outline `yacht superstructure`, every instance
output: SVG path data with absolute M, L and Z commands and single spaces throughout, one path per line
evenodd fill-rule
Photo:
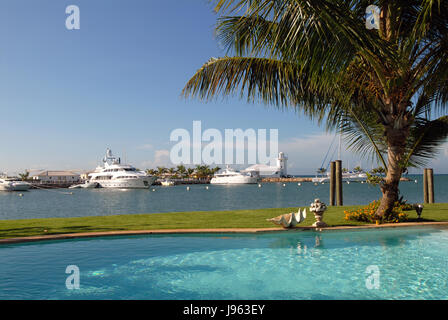
M 260 178 L 257 172 L 248 172 L 244 173 L 236 171 L 228 167 L 224 171 L 220 173 L 216 173 L 209 183 L 214 184 L 257 184 Z
M 105 156 L 103 160 L 103 166 L 97 167 L 95 171 L 89 175 L 89 182 L 94 183 L 98 183 L 100 187 L 107 188 L 149 188 L 155 181 L 157 177 L 148 175 L 143 171 L 139 171 L 134 167 L 130 165 L 121 163 L 121 159 L 113 156 L 112 151 L 108 148 Z

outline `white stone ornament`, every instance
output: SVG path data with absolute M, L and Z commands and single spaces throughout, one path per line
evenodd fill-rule
M 327 207 L 324 203 L 319 200 L 321 199 L 315 199 L 313 203 L 311 203 L 310 208 L 310 212 L 313 212 L 315 217 L 316 221 L 313 225 L 315 227 L 327 227 L 328 225 L 324 222 L 322 221 L 324 213 L 325 210 L 326 212 Z
M 300 210 L 300 208 L 299 208 L 297 213 L 290 213 L 281 215 L 267 220 L 279 225 L 283 226 L 285 228 L 292 228 L 304 221 L 306 218 L 306 209 Z

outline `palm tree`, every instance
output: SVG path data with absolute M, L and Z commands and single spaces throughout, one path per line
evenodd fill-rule
M 317 173 L 322 175 L 323 176 L 326 172 L 327 170 L 324 168 L 319 168 L 317 171 Z
M 156 175 L 157 173 L 157 171 L 153 169 L 147 169 L 146 172 L 148 175 Z
M 157 166 L 157 172 L 159 175 L 163 174 L 167 172 L 167 168 L 159 166 L 158 168 Z
M 26 169 L 24 173 L 19 173 L 19 177 L 20 177 L 22 181 L 27 181 L 29 178 L 30 172 L 27 170 Z
M 195 171 L 198 178 L 205 178 L 212 174 L 211 173 L 210 169 L 208 165 L 196 165 Z
M 369 172 L 373 175 L 380 175 L 380 176 L 385 174 L 386 172 L 386 170 L 382 167 L 377 167 L 379 168 L 374 168 Z
M 363 170 L 360 166 L 356 166 L 353 170 L 355 173 L 359 173 L 363 171 Z
M 191 177 L 195 171 L 193 168 L 188 168 L 187 171 L 188 178 L 189 176 L 191 179 Z
M 179 176 L 184 177 L 186 172 L 186 169 L 184 165 L 178 165 L 177 168 L 177 172 L 181 175 Z
M 250 102 L 261 102 L 280 108 L 291 108 L 326 124 L 328 129 L 340 131 L 349 142 L 352 150 L 375 157 L 387 171 L 381 186 L 383 196 L 376 215 L 381 216 L 390 211 L 398 197 L 398 186 L 404 167 L 420 166 L 433 156 L 448 134 L 448 116 L 443 116 L 447 109 L 448 89 L 448 1 L 436 0 L 261 0 L 217 0 L 215 10 L 220 14 L 216 31 L 218 38 L 233 56 L 213 58 L 203 65 L 188 82 L 183 91 L 184 97 L 195 96 L 207 100 L 222 94 L 228 95 L 238 92 Z M 366 7 L 376 3 L 381 9 L 379 30 L 365 28 Z

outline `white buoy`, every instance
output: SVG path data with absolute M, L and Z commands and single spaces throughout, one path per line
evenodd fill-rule
M 260 189 L 262 185 L 260 184 L 258 184 L 258 186 Z
M 18 194 L 19 197 L 23 197 L 23 194 L 21 193 Z
M 418 183 L 418 180 L 413 181 L 416 183 Z
M 155 189 L 152 189 L 152 192 L 155 192 Z
M 286 187 L 286 184 L 283 184 L 283 187 Z
M 210 189 L 208 188 L 210 187 L 206 186 L 206 190 Z
M 361 184 L 365 183 L 363 182 L 365 181 L 361 181 Z
M 316 186 L 319 184 L 317 182 L 313 184 Z
M 298 186 L 301 186 L 301 183 L 298 183 Z
M 350 181 L 347 181 L 347 184 L 350 184 Z
M 187 187 L 186 190 L 189 191 L 190 189 L 190 187 Z
M 324 185 L 326 183 L 323 182 L 320 184 Z

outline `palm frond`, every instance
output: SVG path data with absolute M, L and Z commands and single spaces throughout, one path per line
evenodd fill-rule
M 379 123 L 377 114 L 370 112 L 365 112 L 360 108 L 350 108 L 341 119 L 341 123 L 339 124 L 340 130 L 348 144 L 348 147 L 353 151 L 364 157 L 368 157 L 382 164 L 387 172 L 387 165 L 383 155 L 387 153 L 387 144 L 383 135 L 384 130 Z
M 432 121 L 422 118 L 416 119 L 416 125 L 411 130 L 410 137 L 408 140 L 407 153 L 404 162 L 404 167 L 416 167 L 423 166 L 439 152 L 442 145 L 447 142 L 448 134 L 448 116 L 444 116 Z
M 186 97 L 195 96 L 204 100 L 210 100 L 221 94 L 226 95 L 238 93 L 242 97 L 246 96 L 248 102 L 261 102 L 281 108 L 288 107 L 305 111 L 312 115 L 314 111 L 324 108 L 325 100 L 324 96 L 301 85 L 305 80 L 300 77 L 300 73 L 296 64 L 274 59 L 250 57 L 224 57 L 212 59 L 202 66 L 188 82 L 181 93 Z

